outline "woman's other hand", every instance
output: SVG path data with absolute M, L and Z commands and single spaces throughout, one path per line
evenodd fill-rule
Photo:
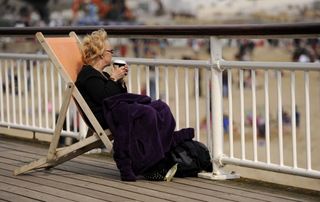
M 122 79 L 127 75 L 128 71 L 128 65 L 124 65 L 126 66 L 116 67 L 114 67 L 112 72 L 111 77 L 114 81 L 117 81 Z

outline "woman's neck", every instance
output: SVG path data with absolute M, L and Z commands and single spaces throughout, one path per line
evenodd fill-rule
M 102 72 L 104 68 L 104 66 L 100 64 L 102 63 L 98 61 L 98 62 L 95 63 L 91 65 L 91 66 L 97 70 L 98 71 Z

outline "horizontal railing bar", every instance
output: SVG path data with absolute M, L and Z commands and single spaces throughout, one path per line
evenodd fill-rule
M 0 27 L 0 35 L 5 36 L 34 36 L 36 32 L 41 32 L 46 35 L 67 35 L 70 31 L 74 31 L 79 35 L 85 35 L 97 29 L 102 28 L 106 30 L 110 36 L 115 37 L 152 36 L 160 36 L 164 37 L 173 36 L 177 36 L 192 37 L 196 36 L 201 37 L 214 36 L 226 38 L 226 37 L 245 36 L 290 36 L 304 35 L 307 36 L 319 36 L 320 30 L 320 23 L 285 23 L 283 24 L 268 24 L 224 25 L 205 26 L 193 25 L 167 26 L 161 26 L 155 25 L 151 26 L 139 25 L 124 25 L 102 26 L 77 26 L 49 27 Z
M 223 60 L 219 61 L 220 68 L 225 69 L 239 68 L 244 69 L 263 69 L 268 70 L 266 69 L 281 70 L 309 70 L 320 70 L 320 63 L 312 63 L 284 62 L 266 62 L 246 61 L 228 61 Z
M 47 55 L 43 54 L 29 54 L 13 53 L 0 53 L 0 59 L 15 59 L 32 60 L 47 60 L 50 58 Z
M 211 66 L 209 61 L 199 60 L 181 60 L 175 59 L 177 60 L 169 59 L 157 59 L 139 58 L 135 58 L 113 57 L 113 60 L 122 59 L 122 60 L 126 60 L 128 64 L 150 65 L 157 65 L 178 66 L 191 67 L 198 66 L 205 67 L 209 68 Z M 38 54 L 28 54 L 8 53 L 0 53 L 0 59 L 21 59 L 28 60 L 26 59 L 33 60 L 37 59 L 42 60 L 47 60 L 50 58 L 46 55 Z
M 320 63 L 313 63 L 281 62 L 271 62 L 241 61 L 232 61 L 220 60 L 219 63 L 220 68 L 225 69 L 239 68 L 246 69 L 246 68 L 251 69 L 274 69 L 297 70 L 302 70 L 304 71 L 309 70 L 313 70 L 320 71 Z M 126 60 L 128 64 L 151 65 L 177 66 L 192 67 L 196 66 L 201 67 L 210 68 L 211 66 L 210 61 L 204 60 L 195 60 L 161 59 L 136 58 L 135 58 L 114 57 L 113 60 L 119 59 Z M 47 60 L 50 58 L 46 55 L 34 54 L 28 54 L 6 53 L 0 53 L 0 59 L 22 59 L 26 60 L 28 59 L 32 60 L 36 59 L 43 60 Z M 218 66 L 216 62 L 212 64 L 213 68 Z
M 214 69 L 219 66 L 222 69 L 230 69 L 234 68 L 249 69 L 271 69 L 275 70 L 277 69 L 286 70 L 301 70 L 305 71 L 306 70 L 313 70 L 320 71 L 320 63 L 308 63 L 286 62 L 268 62 L 246 61 L 232 61 L 220 60 L 218 65 L 215 61 L 213 64 Z M 202 60 L 190 60 L 168 59 L 160 59 L 138 58 L 134 58 L 114 57 L 113 60 L 119 59 L 126 60 L 128 64 L 147 65 L 154 65 L 173 66 L 196 67 L 194 66 L 201 67 L 210 68 L 211 66 L 210 61 Z M 36 59 L 43 60 L 47 60 L 50 58 L 46 55 L 38 54 L 28 54 L 6 53 L 0 53 L 0 59 L 28 59 L 32 60 Z
M 312 178 L 320 178 L 320 171 L 304 169 L 305 168 L 295 168 L 288 166 L 281 165 L 281 166 L 276 164 L 261 162 L 256 162 L 249 160 L 233 158 L 230 158 L 225 156 L 220 159 L 220 161 L 224 164 L 230 164 L 234 165 L 247 167 L 252 168 L 256 168 L 269 171 L 278 172 L 295 175 L 307 177 Z
M 30 131 L 35 132 L 39 132 L 48 134 L 52 134 L 54 133 L 54 129 L 49 129 L 37 127 L 27 126 L 15 124 L 7 123 L 0 123 L 0 127 L 5 127 L 15 129 L 21 129 Z M 77 138 L 79 137 L 77 132 L 76 134 L 73 132 L 62 131 L 61 134 L 62 135 L 66 137 L 70 137 Z
M 126 60 L 128 64 L 150 65 L 154 65 L 173 66 L 193 67 L 195 66 L 211 68 L 211 65 L 209 61 L 201 60 L 188 60 L 170 59 L 157 59 L 139 58 L 127 58 L 114 57 L 114 61 L 115 59 L 119 59 Z

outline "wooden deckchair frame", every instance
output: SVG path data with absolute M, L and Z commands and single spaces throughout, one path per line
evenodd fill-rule
M 76 157 L 92 149 L 102 145 L 106 146 L 107 152 L 111 152 L 112 148 L 112 144 L 109 138 L 111 138 L 111 134 L 110 130 L 104 131 L 87 104 L 75 85 L 75 75 L 71 74 L 68 68 L 81 68 L 79 67 L 67 67 L 56 53 L 60 50 L 55 50 L 51 42 L 63 43 L 65 41 L 72 44 L 72 51 L 76 51 L 81 54 L 80 46 L 80 42 L 77 36 L 74 32 L 70 32 L 69 37 L 60 38 L 62 37 L 48 38 L 46 39 L 42 33 L 36 33 L 36 37 L 44 49 L 61 76 L 67 84 L 67 87 L 64 93 L 64 99 L 60 110 L 59 115 L 50 145 L 47 156 L 39 159 L 28 164 L 18 168 L 14 171 L 14 175 L 18 175 L 33 170 L 41 168 L 51 168 Z M 66 147 L 58 148 L 58 145 L 61 133 L 69 105 L 72 98 L 73 98 L 81 114 L 85 120 L 90 121 L 87 124 L 89 128 L 86 137 L 75 143 Z M 74 58 L 67 58 L 71 60 Z

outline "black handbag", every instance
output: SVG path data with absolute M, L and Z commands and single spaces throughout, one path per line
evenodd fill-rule
M 188 140 L 179 145 L 170 151 L 170 154 L 173 161 L 174 162 L 178 164 L 178 168 L 176 173 L 175 176 L 178 177 L 196 177 L 199 172 L 203 171 L 212 172 L 212 164 L 210 155 L 209 151 L 205 145 L 197 141 L 192 140 Z

